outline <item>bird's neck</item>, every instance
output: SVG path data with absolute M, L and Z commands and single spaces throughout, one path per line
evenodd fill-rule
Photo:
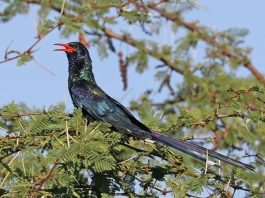
M 86 60 L 86 59 L 78 61 L 75 59 L 76 60 L 71 60 L 70 58 L 69 62 L 70 66 L 69 67 L 69 85 L 70 87 L 73 83 L 82 82 L 80 81 L 84 82 L 84 81 L 90 84 L 96 84 L 96 83 L 92 70 L 92 64 L 91 60 Z

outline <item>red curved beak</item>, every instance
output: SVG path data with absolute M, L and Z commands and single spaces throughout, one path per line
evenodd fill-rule
M 56 45 L 64 47 L 63 49 L 56 49 L 53 51 L 62 51 L 66 52 L 71 53 L 76 51 L 76 49 L 75 49 L 68 44 L 59 43 L 57 43 L 53 45 Z

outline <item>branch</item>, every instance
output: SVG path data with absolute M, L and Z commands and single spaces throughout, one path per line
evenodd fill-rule
M 50 113 L 48 112 L 46 112 L 45 110 L 41 112 L 23 112 L 19 113 L 9 114 L 8 113 L 6 114 L 0 112 L 0 117 L 3 116 L 8 116 L 12 118 L 13 119 L 15 119 L 23 117 L 27 117 L 41 115 L 46 115 Z M 73 114 L 63 113 L 62 114 L 63 116 L 67 116 L 71 117 L 72 115 Z
M 202 40 L 216 48 L 225 56 L 232 59 L 242 62 L 243 66 L 245 66 L 256 78 L 259 81 L 265 86 L 265 78 L 262 73 L 260 73 L 252 63 L 250 59 L 243 55 L 237 55 L 227 48 L 226 48 L 220 43 L 216 41 L 216 39 L 205 32 L 202 27 L 199 26 L 195 23 L 191 23 L 184 21 L 181 17 L 174 13 L 170 13 L 165 10 L 166 9 L 159 8 L 152 3 L 148 3 L 150 4 L 147 4 L 147 7 L 157 12 L 163 17 L 179 25 L 184 27 L 190 31 L 192 32 L 196 32 Z
M 259 81 L 265 86 L 265 78 L 262 73 L 260 73 L 252 63 L 246 56 L 242 55 L 237 55 L 228 49 L 222 46 L 222 44 L 216 41 L 214 37 L 207 34 L 203 30 L 203 28 L 199 26 L 195 23 L 186 22 L 180 17 L 174 13 L 167 12 L 165 9 L 163 9 L 156 6 L 169 1 L 165 0 L 162 0 L 157 3 L 152 2 L 144 5 L 136 0 L 130 0 L 121 4 L 110 4 L 102 6 L 95 4 L 91 4 L 92 9 L 101 9 L 114 8 L 121 9 L 129 4 L 133 4 L 140 8 L 146 9 L 147 8 L 151 9 L 159 13 L 163 17 L 173 22 L 182 26 L 190 31 L 197 33 L 201 39 L 218 49 L 223 55 L 229 58 L 242 62 L 243 66 L 245 66 L 256 78 Z M 165 57 L 161 54 L 149 49 L 145 48 L 141 48 L 144 52 L 163 62 L 164 64 L 168 66 L 173 70 L 183 75 L 186 71 L 180 68 L 176 67 L 175 63 Z M 136 44 L 139 43 L 135 40 L 111 31 L 110 29 L 103 29 L 105 36 L 117 39 L 130 45 L 134 47 L 138 48 L 140 47 Z M 51 4 L 52 9 L 62 14 L 65 15 L 72 16 L 64 10 L 62 13 L 62 8 L 59 8 Z M 40 4 L 40 0 L 24 0 L 22 1 L 28 4 Z M 19 55 L 14 57 L 5 59 L 2 61 L 0 63 L 2 63 L 19 58 L 22 55 Z M 39 41 L 37 40 L 30 48 L 21 54 L 30 53 L 32 49 Z
M 198 122 L 191 124 L 194 126 L 199 126 L 203 127 L 209 123 L 209 122 L 224 118 L 232 118 L 230 117 L 237 118 L 235 117 L 240 118 L 244 118 L 245 116 L 246 115 L 242 114 L 235 112 L 237 113 L 229 114 L 223 114 L 225 115 L 219 114 L 221 115 L 215 114 L 211 117 L 206 118 L 204 121 Z
M 183 73 L 187 72 L 180 68 L 177 68 L 175 63 L 168 59 L 160 53 L 157 52 L 146 48 L 145 47 L 141 47 L 138 45 L 138 41 L 134 39 L 126 37 L 126 36 L 118 34 L 109 29 L 104 28 L 103 31 L 106 37 L 114 38 L 128 44 L 129 45 L 138 48 L 142 50 L 146 53 L 161 61 L 166 65 L 168 66 L 173 70 L 181 74 L 185 74 Z M 98 9 L 105 9 L 113 7 L 119 9 L 121 9 L 131 3 L 135 3 L 135 0 L 133 1 L 128 1 L 127 3 L 123 3 L 119 5 L 113 4 L 106 5 L 102 6 L 101 5 L 93 4 L 92 5 L 93 10 Z M 30 4 L 40 4 L 40 1 L 36 0 L 24 0 L 25 3 Z M 51 5 L 52 9 L 58 12 L 59 13 L 61 13 L 61 8 L 59 8 L 53 5 Z M 63 11 L 63 15 L 71 16 L 76 18 L 75 16 L 71 14 L 64 10 Z
M 164 64 L 168 66 L 173 70 L 181 74 L 185 74 L 183 73 L 187 72 L 180 68 L 177 68 L 175 63 L 168 59 L 160 53 L 156 51 L 145 48 L 146 47 L 139 46 L 138 41 L 132 38 L 128 38 L 127 36 L 116 33 L 109 29 L 105 28 L 104 27 L 103 31 L 105 35 L 105 36 L 113 38 L 128 44 L 132 46 L 140 49 L 143 50 L 144 53 L 148 54 L 153 57 L 159 60 L 164 63 Z
M 30 55 L 36 51 L 34 49 L 38 43 L 45 38 L 48 34 L 61 25 L 62 24 L 58 23 L 56 24 L 49 29 L 46 33 L 41 36 L 38 36 L 37 40 L 27 49 L 23 52 L 18 55 L 12 57 L 8 57 L 8 54 L 10 54 L 10 50 L 9 52 L 8 49 L 10 45 L 9 44 L 5 52 L 4 58 L 1 62 L 0 60 L 0 64 L 10 61 L 17 59 L 24 55 Z
M 53 165 L 46 177 L 45 177 L 39 181 L 35 182 L 35 185 L 29 192 L 30 197 L 35 197 L 35 194 L 37 191 L 42 189 L 44 184 L 54 176 L 54 172 L 58 164 L 58 160 L 56 160 Z

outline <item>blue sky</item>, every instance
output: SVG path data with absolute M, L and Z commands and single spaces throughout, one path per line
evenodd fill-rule
M 67 76 L 68 78 L 67 67 L 68 63 L 64 53 L 54 52 L 55 47 L 53 44 L 59 42 L 68 42 L 76 40 L 76 36 L 66 40 L 59 37 L 59 31 L 55 30 L 37 46 L 38 50 L 35 54 L 36 60 L 53 72 L 54 76 L 45 71 L 33 62 L 27 63 L 25 66 L 17 67 L 15 61 L 8 62 L 0 65 L 0 82 L 1 88 L 0 103 L 0 107 L 12 101 L 19 102 L 24 102 L 32 107 L 34 106 L 40 108 L 55 105 L 59 102 L 65 102 L 68 111 L 72 111 L 73 106 L 67 88 Z M 265 28 L 264 24 L 265 14 L 264 10 L 265 6 L 265 1 L 257 0 L 248 1 L 236 0 L 203 0 L 199 2 L 200 7 L 189 14 L 186 18 L 200 21 L 203 24 L 221 30 L 232 27 L 246 28 L 250 30 L 250 34 L 246 37 L 246 45 L 254 48 L 251 57 L 254 65 L 265 75 Z M 101 60 L 98 56 L 96 48 L 89 48 L 93 62 L 95 76 L 99 84 L 108 94 L 126 104 L 132 99 L 137 99 L 140 93 L 150 86 L 152 87 L 154 82 L 153 77 L 154 72 L 151 68 L 147 73 L 140 75 L 134 73 L 134 68 L 130 68 L 129 73 L 129 84 L 128 91 L 122 91 L 122 85 L 118 65 L 117 57 L 113 55 L 106 59 Z M 13 40 L 12 49 L 26 50 L 30 44 L 34 42 L 35 30 L 34 24 L 38 22 L 35 13 L 32 12 L 28 15 L 23 15 L 18 17 L 6 24 L 0 24 L 0 60 L 2 60 L 7 45 Z M 248 70 L 242 68 L 239 72 L 243 75 L 250 74 Z M 158 97 L 158 94 L 154 94 L 153 97 Z M 160 39 L 165 42 L 165 37 Z
M 67 60 L 65 54 L 52 51 L 56 47 L 52 44 L 59 42 L 68 42 L 76 40 L 76 36 L 66 40 L 59 37 L 59 31 L 55 30 L 37 46 L 38 50 L 35 54 L 36 60 L 53 72 L 54 76 L 45 71 L 33 62 L 28 63 L 24 66 L 20 67 L 16 67 L 16 61 L 8 62 L 0 65 L 0 83 L 2 89 L 0 99 L 0 106 L 8 103 L 12 101 L 19 102 L 24 102 L 30 106 L 35 106 L 40 108 L 55 105 L 59 102 L 66 102 L 68 112 L 72 110 L 72 105 L 67 88 Z M 248 1 L 232 0 L 234 1 L 222 0 L 204 0 L 199 2 L 199 8 L 190 13 L 187 17 L 189 19 L 198 20 L 203 24 L 221 30 L 232 27 L 248 28 L 250 32 L 246 39 L 246 45 L 254 48 L 251 58 L 255 66 L 265 74 L 265 61 L 264 57 L 265 47 L 265 29 L 264 22 L 265 14 L 264 9 L 265 5 L 265 1 L 256 0 Z M 134 68 L 130 68 L 129 73 L 129 84 L 128 91 L 122 91 L 122 85 L 119 71 L 118 70 L 118 61 L 116 56 L 112 55 L 108 58 L 103 60 L 98 57 L 97 50 L 93 47 L 89 49 L 93 60 L 94 71 L 97 81 L 104 90 L 110 95 L 125 104 L 132 99 L 137 99 L 140 93 L 155 83 L 153 79 L 154 70 L 150 69 L 147 73 L 140 75 L 134 73 Z M 18 17 L 6 24 L 0 24 L 1 28 L 0 34 L 1 38 L 0 45 L 0 57 L 3 57 L 6 46 L 13 40 L 12 48 L 22 50 L 26 49 L 34 41 L 35 31 L 35 25 L 38 19 L 33 11 L 28 15 L 23 15 Z M 249 74 L 249 70 L 241 69 L 242 74 Z M 153 97 L 159 97 L 159 94 L 154 94 Z

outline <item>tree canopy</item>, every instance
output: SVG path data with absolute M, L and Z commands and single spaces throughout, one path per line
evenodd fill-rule
M 161 195 L 179 197 L 232 197 L 243 191 L 246 196 L 260 197 L 264 195 L 265 185 L 264 171 L 265 139 L 264 131 L 265 117 L 265 96 L 264 91 L 265 77 L 250 60 L 251 49 L 244 44 L 245 37 L 249 32 L 245 29 L 232 28 L 219 31 L 197 21 L 187 21 L 184 15 L 197 7 L 196 1 L 150 0 L 29 0 L 4 0 L 0 9 L 0 23 L 8 23 L 18 15 L 26 15 L 37 5 L 39 19 L 36 38 L 25 51 L 19 51 L 8 45 L 0 61 L 2 68 L 7 61 L 17 61 L 17 65 L 25 65 L 34 59 L 34 53 L 39 43 L 55 29 L 59 29 L 61 37 L 68 38 L 73 35 L 78 35 L 78 40 L 88 47 L 98 47 L 99 57 L 117 56 L 119 69 L 124 89 L 130 86 L 128 67 L 133 67 L 137 73 L 141 74 L 151 67 L 156 67 L 155 81 L 159 82 L 158 86 L 147 87 L 137 101 L 131 101 L 130 109 L 138 113 L 141 121 L 149 127 L 172 136 L 192 141 L 236 159 L 253 164 L 256 168 L 256 172 L 237 169 L 226 164 L 221 164 L 222 170 L 208 165 L 167 147 L 149 142 L 145 142 L 122 135 L 105 123 L 96 122 L 88 123 L 82 116 L 81 109 L 76 109 L 70 114 L 66 113 L 64 104 L 55 104 L 47 109 L 39 108 L 31 108 L 26 104 L 11 103 L 0 107 L 1 153 L 0 194 L 4 197 L 106 197 L 122 196 L 129 197 L 161 197 Z M 171 43 L 164 44 L 160 42 L 161 34 L 161 25 L 166 23 L 171 27 L 170 32 L 175 35 Z M 246 78 L 236 74 L 242 66 L 250 72 Z M 159 101 L 152 97 L 151 93 L 156 91 L 167 97 Z M 192 53 L 195 49 L 201 53 L 200 58 L 193 60 Z M 140 33 L 135 35 L 129 31 L 128 27 L 135 27 Z M 120 46 L 120 42 L 129 47 L 131 51 L 125 51 Z M 180 75 L 182 80 L 176 80 Z

